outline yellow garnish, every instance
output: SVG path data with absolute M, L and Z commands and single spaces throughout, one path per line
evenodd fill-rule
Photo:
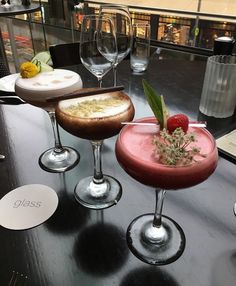
M 24 78 L 29 78 L 33 77 L 39 73 L 40 71 L 40 70 L 37 65 L 31 62 L 25 62 L 21 64 L 20 69 L 20 73 L 23 79 Z

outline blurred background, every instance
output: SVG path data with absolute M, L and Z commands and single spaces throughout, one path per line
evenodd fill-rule
M 111 0 L 107 1 L 59 0 L 32 0 L 30 4 L 36 4 L 39 8 L 36 12 L 28 14 L 22 14 L 10 17 L 14 34 L 17 51 L 13 51 L 11 46 L 9 34 L 9 28 L 7 24 L 7 17 L 1 16 L 0 23 L 2 38 L 8 62 L 11 72 L 15 72 L 14 57 L 13 52 L 18 54 L 14 56 L 19 58 L 19 62 L 30 60 L 34 54 L 48 49 L 49 45 L 61 43 L 78 41 L 81 22 L 85 14 L 89 14 L 98 13 L 98 8 L 101 3 L 112 3 L 129 5 L 131 15 L 133 23 L 151 23 L 151 45 L 174 49 L 179 49 L 184 51 L 190 49 L 196 53 L 210 55 L 212 52 L 214 41 L 217 37 L 226 36 L 236 38 L 236 1 L 228 0 L 180 0 L 176 1 L 170 0 L 151 0 L 147 1 L 141 0 L 119 0 L 119 2 Z

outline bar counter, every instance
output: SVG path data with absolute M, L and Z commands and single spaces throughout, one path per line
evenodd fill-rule
M 233 213 L 233 207 L 236 200 L 236 168 L 234 163 L 220 156 L 217 169 L 206 181 L 192 188 L 167 192 L 164 204 L 163 214 L 173 218 L 182 228 L 186 237 L 186 247 L 181 257 L 171 264 L 157 267 L 146 264 L 136 258 L 128 249 L 126 239 L 126 230 L 131 221 L 141 214 L 154 212 L 155 193 L 153 189 L 137 182 L 124 172 L 117 162 L 114 151 L 116 137 L 105 140 L 103 150 L 103 171 L 119 180 L 123 188 L 123 195 L 117 205 L 101 211 L 89 210 L 79 205 L 74 198 L 74 188 L 79 180 L 93 172 L 93 162 L 91 146 L 88 141 L 75 137 L 60 129 L 61 138 L 63 145 L 72 146 L 81 153 L 80 163 L 73 169 L 63 174 L 47 173 L 38 166 L 38 158 L 42 152 L 54 145 L 53 136 L 48 116 L 45 111 L 27 104 L 17 105 L 0 105 L 0 134 L 1 138 L 0 153 L 5 155 L 6 159 L 0 163 L 0 198 L 13 189 L 22 185 L 38 183 L 49 186 L 57 192 L 59 199 L 58 209 L 48 221 L 34 228 L 21 231 L 14 231 L 0 227 L 0 277 L 1 285 L 8 285 L 13 270 L 29 276 L 28 286 L 71 286 L 75 285 L 92 286 L 137 286 L 141 285 L 190 286 L 235 286 L 236 276 L 236 218 Z M 236 117 L 221 119 L 208 118 L 200 114 L 198 110 L 206 63 L 206 57 L 164 51 L 158 56 L 152 57 L 147 71 L 141 75 L 132 74 L 128 61 L 123 61 L 118 67 L 118 84 L 122 84 L 134 103 L 136 111 L 135 118 L 150 116 L 152 112 L 144 97 L 141 80 L 145 78 L 159 93 L 164 95 L 165 101 L 172 114 L 185 113 L 193 120 L 207 120 L 209 130 L 216 136 L 236 128 Z M 71 67 L 81 75 L 85 86 L 97 86 L 96 80 L 83 66 Z M 112 71 L 104 79 L 104 86 L 110 86 L 112 82 Z

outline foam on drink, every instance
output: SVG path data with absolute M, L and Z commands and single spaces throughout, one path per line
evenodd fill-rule
M 90 96 L 64 100 L 59 102 L 56 108 L 56 115 L 58 123 L 66 130 L 72 134 L 79 137 L 90 140 L 102 140 L 118 134 L 122 127 L 121 121 L 131 121 L 134 116 L 134 107 L 131 100 L 128 95 L 123 92 L 111 92 L 109 93 L 99 94 Z
M 39 103 L 46 103 L 46 98 L 66 94 L 77 90 L 82 88 L 82 82 L 80 76 L 76 73 L 72 71 L 60 69 L 55 69 L 52 71 L 46 72 L 42 72 L 31 78 L 24 78 L 20 77 L 16 80 L 15 89 L 16 94 L 20 97 L 27 102 L 32 102 L 36 104 Z
M 190 131 L 195 131 L 197 138 L 196 146 L 200 147 L 201 153 L 206 156 L 197 155 L 192 163 L 188 165 L 175 166 L 171 165 L 165 165 L 157 161 L 154 150 L 153 139 L 156 134 L 156 130 L 155 126 L 135 126 L 127 125 L 122 130 L 116 143 L 116 155 L 119 163 L 126 171 L 129 174 L 138 181 L 146 185 L 163 188 L 164 189 L 177 189 L 191 187 L 207 179 L 214 171 L 217 165 L 218 155 L 214 138 L 205 128 L 191 128 Z M 144 118 L 137 121 L 139 122 L 155 122 L 157 119 L 153 118 Z
M 125 111 L 130 105 L 130 101 L 120 97 L 121 96 L 112 96 L 108 93 L 106 94 L 96 95 L 87 97 L 83 97 L 75 99 L 68 101 L 64 101 L 61 105 L 61 109 L 66 113 L 72 116 L 83 118 L 91 118 L 108 117 L 116 115 Z

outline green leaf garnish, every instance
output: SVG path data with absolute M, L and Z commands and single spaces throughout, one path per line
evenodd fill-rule
M 149 85 L 147 81 L 143 79 L 142 83 L 143 85 L 145 95 L 150 106 L 154 114 L 160 125 L 160 127 L 161 129 L 166 128 L 168 113 L 168 111 L 165 104 L 164 99 L 162 95 L 158 95 L 154 89 Z

